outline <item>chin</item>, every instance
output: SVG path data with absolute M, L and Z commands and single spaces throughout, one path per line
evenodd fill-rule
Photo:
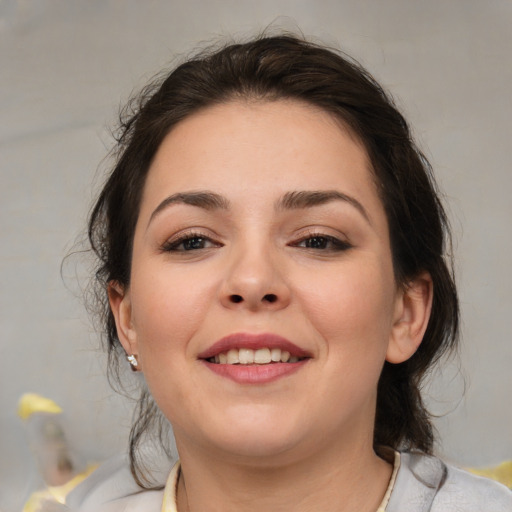
M 280 461 L 288 456 L 294 451 L 293 449 L 297 444 L 284 436 L 272 436 L 254 432 L 254 436 L 249 433 L 242 435 L 235 434 L 228 439 L 224 439 L 218 445 L 226 454 L 230 454 L 235 458 L 249 460 L 254 464 L 270 464 L 274 461 Z
M 259 417 L 251 416 L 246 416 L 243 421 L 237 421 L 232 418 L 220 424 L 216 436 L 214 430 L 209 430 L 208 434 L 211 443 L 217 446 L 222 450 L 235 456 L 262 460 L 266 459 L 279 458 L 293 452 L 296 447 L 301 445 L 301 440 L 304 436 L 298 431 L 296 422 L 283 422 L 283 413 L 270 417 L 263 415 Z

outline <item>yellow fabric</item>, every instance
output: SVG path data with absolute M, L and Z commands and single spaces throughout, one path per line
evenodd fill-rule
M 487 468 L 469 468 L 468 471 L 476 475 L 481 476 L 492 479 L 499 482 L 512 489 L 512 460 L 506 461 L 496 466 Z
M 22 512 L 38 512 L 41 508 L 45 501 L 58 502 L 56 503 L 65 504 L 66 496 L 79 484 L 97 468 L 97 464 L 89 467 L 83 472 L 77 475 L 65 484 L 58 486 L 50 486 L 44 490 L 34 492 L 30 497 L 25 504 Z
M 18 405 L 18 415 L 24 420 L 28 419 L 33 413 L 40 412 L 55 414 L 61 413 L 62 409 L 52 400 L 34 393 L 25 393 L 20 399 Z

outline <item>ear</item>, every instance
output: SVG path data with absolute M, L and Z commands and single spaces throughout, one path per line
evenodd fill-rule
M 138 349 L 136 332 L 133 325 L 132 314 L 132 309 L 129 289 L 126 289 L 125 286 L 116 281 L 111 281 L 108 285 L 108 295 L 110 307 L 115 319 L 116 326 L 118 337 L 127 355 L 138 355 Z
M 402 290 L 398 292 L 396 300 L 394 321 L 386 356 L 387 361 L 394 364 L 402 363 L 410 358 L 416 351 L 421 343 L 429 321 L 432 306 L 433 292 L 433 283 L 429 273 L 424 272 L 405 286 Z

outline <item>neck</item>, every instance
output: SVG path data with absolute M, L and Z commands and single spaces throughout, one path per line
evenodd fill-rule
M 375 512 L 382 500 L 391 477 L 392 467 L 374 453 L 371 442 L 350 445 L 322 447 L 309 456 L 298 459 L 288 456 L 279 456 L 272 460 L 258 461 L 231 460 L 226 455 L 198 453 L 183 446 L 179 447 L 182 471 L 178 486 L 178 512 L 250 512 L 263 510 L 305 512 L 317 511 L 328 512 Z

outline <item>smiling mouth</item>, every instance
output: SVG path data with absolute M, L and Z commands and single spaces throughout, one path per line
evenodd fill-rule
M 268 333 L 255 334 L 240 332 L 231 334 L 222 338 L 198 355 L 198 359 L 202 361 L 208 369 L 219 376 L 230 380 L 242 385 L 266 385 L 292 375 L 304 368 L 314 355 L 279 335 Z
M 307 358 L 305 357 L 300 357 L 290 354 L 290 352 L 279 348 L 260 348 L 255 350 L 248 348 L 233 348 L 226 352 L 222 352 L 206 359 L 209 363 L 229 365 L 265 365 L 279 363 L 297 363 Z

